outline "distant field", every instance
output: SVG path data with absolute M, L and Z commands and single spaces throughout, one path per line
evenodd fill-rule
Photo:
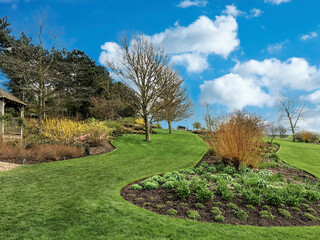
M 279 157 L 284 161 L 291 165 L 295 166 L 304 170 L 314 175 L 320 179 L 320 145 L 316 144 L 304 143 L 298 142 L 294 142 L 287 140 L 282 140 L 278 139 L 274 141 L 280 143 L 281 147 L 278 153 Z

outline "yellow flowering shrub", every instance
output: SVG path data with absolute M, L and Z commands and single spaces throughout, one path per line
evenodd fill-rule
M 144 125 L 145 124 L 143 118 L 139 118 L 135 120 L 135 123 L 140 125 Z

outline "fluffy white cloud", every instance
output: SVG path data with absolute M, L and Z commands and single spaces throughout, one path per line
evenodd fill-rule
M 183 0 L 185 1 L 181 1 L 177 6 L 183 8 L 187 8 L 193 6 L 201 7 L 205 7 L 207 5 L 208 1 L 197 0 L 191 1 L 193 0 Z
M 233 4 L 231 5 L 226 5 L 226 9 L 222 11 L 224 12 L 221 13 L 235 17 L 237 17 L 241 15 L 245 14 L 245 12 L 238 10 L 236 6 Z
M 316 38 L 318 36 L 316 32 L 311 32 L 311 33 L 303 35 L 299 38 L 302 40 L 308 40 L 314 38 Z
M 310 91 L 320 88 L 320 69 L 310 65 L 304 58 L 291 58 L 283 62 L 275 58 L 271 58 L 263 61 L 251 60 L 243 63 L 239 62 L 234 66 L 230 73 L 214 80 L 206 81 L 200 87 L 201 91 L 199 100 L 201 104 L 208 104 L 219 103 L 226 106 L 230 109 L 235 108 L 241 109 L 246 106 L 256 106 L 261 107 L 265 105 L 272 105 L 275 98 L 276 94 L 284 89 L 289 90 L 301 90 Z M 320 103 L 320 90 L 303 98 L 316 103 Z
M 319 105 L 314 108 L 310 108 L 306 109 L 306 111 L 305 115 L 298 125 L 298 131 L 305 130 L 311 131 L 315 132 L 320 133 L 320 120 L 319 122 L 320 116 L 320 107 Z
M 209 68 L 209 64 L 208 64 L 206 56 L 200 55 L 202 54 L 190 53 L 185 53 L 187 54 L 174 55 L 171 59 L 172 62 L 177 65 L 186 66 L 188 72 L 192 73 L 196 73 L 201 72 Z
M 120 60 L 120 55 L 119 53 L 124 50 L 122 50 L 121 46 L 114 42 L 106 42 L 105 44 L 101 46 L 102 51 L 99 57 L 99 61 L 102 65 L 106 66 L 106 61 L 114 62 L 116 65 L 121 59 Z
M 263 13 L 263 11 L 259 9 L 253 8 L 250 10 L 250 15 L 248 15 L 249 19 L 251 16 L 251 18 L 255 18 L 261 16 Z
M 226 57 L 239 46 L 240 41 L 237 36 L 238 25 L 234 17 L 222 15 L 223 16 L 217 16 L 214 21 L 205 16 L 201 16 L 194 22 L 187 26 L 174 25 L 175 27 L 167 29 L 163 32 L 156 34 L 151 37 L 154 42 L 164 47 L 169 54 L 173 55 L 172 60 L 178 65 L 186 65 L 188 70 L 192 72 L 200 72 L 208 68 L 207 55 L 214 54 Z
M 247 106 L 256 106 L 261 107 L 266 104 L 269 105 L 272 103 L 272 98 L 267 94 L 257 85 L 253 79 L 249 78 L 245 78 L 237 74 L 230 73 L 214 80 L 206 81 L 200 86 L 201 93 L 199 99 L 201 104 L 209 104 L 218 103 L 227 106 L 230 110 L 237 109 L 241 109 Z
M 276 90 L 278 91 L 285 87 L 288 87 L 294 90 L 304 90 L 308 91 L 320 88 L 320 70 L 314 66 L 310 66 L 308 62 L 303 58 L 291 58 L 284 62 L 274 58 L 266 59 L 267 60 L 261 61 L 252 60 L 242 63 L 237 63 L 232 71 L 239 74 L 244 77 L 248 77 L 256 79 L 261 85 L 266 87 L 271 90 Z
M 291 1 L 292 0 L 264 0 L 265 3 L 269 3 L 273 4 L 278 5 L 282 3 L 287 3 Z
M 305 96 L 303 96 L 301 97 L 303 101 L 304 100 L 305 100 L 315 104 L 320 103 L 320 90 L 317 90 L 312 93 Z

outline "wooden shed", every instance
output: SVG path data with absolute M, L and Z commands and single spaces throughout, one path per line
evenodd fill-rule
M 19 114 L 21 118 L 24 118 L 24 108 L 28 105 L 3 89 L 1 87 L 0 90 L 0 117 L 4 116 L 6 112 L 6 108 L 12 108 L 16 110 Z M 13 120 L 9 121 L 10 122 L 5 122 L 3 118 L 0 121 L 0 137 L 2 138 L 6 138 L 21 139 L 23 136 L 23 128 L 20 123 L 20 126 L 17 121 Z M 6 130 L 9 129 L 11 130 Z

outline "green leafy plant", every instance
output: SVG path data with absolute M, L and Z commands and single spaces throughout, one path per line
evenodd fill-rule
M 287 211 L 287 210 L 280 208 L 279 207 L 278 211 L 280 215 L 288 219 L 292 219 L 292 217 L 290 213 L 290 212 Z
M 196 195 L 200 201 L 204 201 L 203 202 L 211 200 L 213 197 L 213 192 L 207 189 L 203 188 L 201 189 L 199 189 L 196 193 Z
M 311 221 L 318 220 L 320 220 L 318 218 L 314 216 L 309 213 L 305 213 L 304 215 L 307 219 Z
M 178 211 L 172 208 L 170 210 L 169 208 L 166 212 L 167 215 L 177 215 L 178 213 Z
M 162 209 L 166 207 L 166 205 L 164 204 L 160 204 L 156 205 L 156 208 L 158 209 Z
M 181 202 L 179 205 L 179 207 L 185 208 L 189 206 L 187 203 Z
M 260 214 L 261 218 L 265 219 L 269 219 L 274 220 L 275 218 L 275 216 L 271 213 L 265 210 L 261 211 L 260 210 Z
M 164 185 L 163 183 L 161 187 L 165 189 L 168 189 L 176 187 L 175 186 L 175 182 L 173 181 L 168 181 L 164 183 Z
M 297 212 L 301 212 L 300 208 L 296 207 L 291 207 L 292 210 Z
M 257 206 L 259 206 L 260 205 L 262 200 L 260 194 L 255 194 L 252 189 L 244 189 L 241 194 L 243 199 L 252 205 Z
M 237 211 L 239 210 L 239 208 L 236 204 L 232 203 L 228 203 L 226 206 L 231 209 Z
M 265 204 L 262 208 L 262 210 L 270 211 L 271 210 L 270 206 L 266 205 Z
M 196 208 L 200 209 L 204 208 L 204 205 L 201 203 L 196 203 L 195 206 Z
M 252 211 L 254 211 L 256 208 L 252 205 L 246 205 L 246 208 Z
M 317 212 L 312 208 L 311 207 L 307 209 L 308 212 L 316 214 L 315 213 Z
M 190 182 L 188 181 L 185 180 L 181 181 L 177 181 L 175 185 L 175 190 L 178 196 L 183 199 L 187 198 L 191 195 Z
M 130 188 L 132 190 L 139 190 L 143 189 L 143 187 L 137 184 L 133 184 Z
M 196 219 L 200 218 L 200 216 L 198 212 L 194 210 L 189 210 L 188 212 L 187 210 L 187 215 L 189 219 Z
M 172 206 L 173 205 L 173 201 L 167 201 L 166 204 L 168 206 Z
M 148 182 L 145 184 L 144 185 L 144 189 L 148 190 L 152 190 L 158 188 L 159 187 L 159 183 L 154 181 L 155 182 Z
M 214 206 L 218 207 L 222 205 L 223 204 L 219 201 L 215 202 L 214 201 L 213 206 Z
M 236 211 L 236 216 L 238 219 L 247 221 L 249 217 L 247 213 L 244 211 L 240 209 L 238 209 L 237 213 Z
M 221 213 L 220 209 L 217 207 L 212 207 L 210 211 L 213 215 L 220 215 Z
M 214 217 L 214 219 L 216 222 L 223 223 L 225 221 L 225 217 L 221 215 L 218 215 Z

